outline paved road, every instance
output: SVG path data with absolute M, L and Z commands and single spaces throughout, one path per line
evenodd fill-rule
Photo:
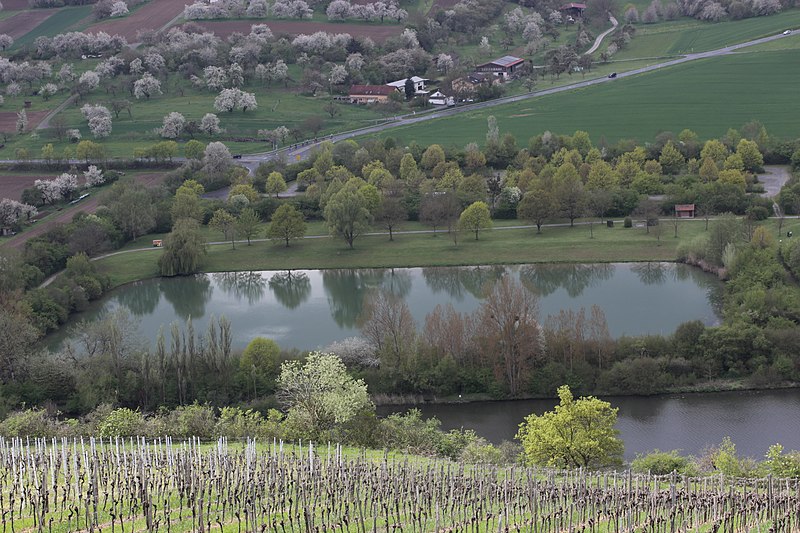
M 606 36 L 616 30 L 618 26 L 618 22 L 616 18 L 611 15 L 608 17 L 612 24 L 612 28 L 609 29 L 599 35 L 590 49 L 586 51 L 583 55 L 590 55 L 596 51 L 599 47 Z
M 586 80 L 563 86 L 483 102 L 443 109 L 423 114 L 403 116 L 394 121 L 328 136 L 299 147 L 290 147 L 270 152 L 253 154 L 244 157 L 240 162 L 251 169 L 264 161 L 282 157 L 291 162 L 306 158 L 312 150 L 325 141 L 335 142 L 365 135 L 383 132 L 394 128 L 492 107 L 591 86 L 603 83 L 619 83 L 621 79 L 697 60 L 728 55 L 743 48 L 784 38 L 783 34 L 778 34 L 705 52 L 694 53 L 648 66 L 619 73 L 615 80 L 605 77 Z

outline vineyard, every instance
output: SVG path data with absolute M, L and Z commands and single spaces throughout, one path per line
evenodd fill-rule
M 0 441 L 0 510 L 3 532 L 152 531 L 176 532 L 221 530 L 230 532 L 349 531 L 360 533 L 383 531 L 525 531 L 539 533 L 580 532 L 770 531 L 779 532 L 800 531 L 800 485 L 797 480 L 772 479 L 728 480 L 721 477 L 637 476 L 629 473 L 537 470 L 520 467 L 469 466 L 423 458 L 358 453 L 334 447 L 267 445 L 187 442 L 83 439 L 66 441 Z

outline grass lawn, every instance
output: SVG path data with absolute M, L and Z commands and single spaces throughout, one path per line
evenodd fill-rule
M 12 50 L 16 50 L 28 44 L 32 44 L 37 37 L 46 36 L 50 37 L 70 31 L 77 31 L 88 25 L 91 21 L 87 18 L 91 16 L 92 5 L 72 7 L 61 8 L 58 12 L 44 21 L 31 31 L 15 41 Z
M 353 251 L 341 240 L 326 237 L 300 240 L 287 248 L 280 243 L 262 242 L 252 244 L 238 243 L 235 250 L 228 244 L 210 246 L 203 268 L 206 272 L 261 270 L 346 268 L 365 268 L 530 263 L 537 262 L 590 262 L 669 261 L 675 259 L 678 244 L 703 232 L 706 224 L 701 220 L 679 222 L 679 238 L 674 238 L 671 221 L 664 221 L 660 241 L 652 230 L 649 236 L 643 228 L 623 228 L 619 223 L 612 229 L 595 223 L 593 240 L 587 226 L 543 228 L 542 234 L 537 235 L 534 229 L 511 229 L 486 232 L 475 242 L 473 234 L 460 233 L 457 246 L 447 233 L 396 235 L 395 241 L 389 242 L 387 236 L 364 236 L 357 239 Z M 162 250 L 152 250 L 118 254 L 97 261 L 100 270 L 109 275 L 114 286 L 159 275 L 157 262 Z M 784 230 L 800 231 L 800 220 L 786 221 Z
M 685 128 L 693 129 L 702 139 L 721 136 L 731 127 L 738 127 L 754 118 L 760 120 L 772 135 L 789 138 L 800 136 L 800 109 L 795 105 L 797 88 L 800 84 L 800 56 L 794 50 L 769 52 L 745 53 L 697 61 L 610 83 L 500 106 L 387 131 L 383 136 L 393 136 L 406 143 L 413 139 L 423 145 L 431 143 L 460 146 L 473 141 L 484 142 L 487 117 L 492 114 L 497 118 L 501 134 L 511 133 L 523 144 L 529 138 L 547 130 L 561 134 L 571 134 L 578 129 L 588 131 L 595 142 L 603 138 L 612 142 L 621 139 L 651 140 L 661 131 L 678 132 Z

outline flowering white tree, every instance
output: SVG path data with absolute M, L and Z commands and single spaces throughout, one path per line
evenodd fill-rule
M 70 142 L 71 142 L 75 143 L 81 140 L 82 136 L 79 129 L 69 129 L 66 131 L 66 135 Z
M 129 72 L 134 75 L 140 75 L 144 70 L 144 66 L 141 58 L 136 58 L 131 60 L 129 64 Z
M 145 97 L 147 100 L 152 95 L 162 94 L 160 81 L 147 71 L 142 77 L 134 83 L 134 96 L 138 99 Z
M 129 13 L 128 5 L 125 2 L 120 0 L 113 3 L 111 9 L 110 17 L 120 17 L 125 15 Z
M 270 72 L 270 76 L 271 80 L 276 81 L 285 81 L 288 76 L 288 66 L 282 59 L 278 59 L 275 64 L 271 66 Z
M 34 187 L 40 191 L 43 201 L 52 205 L 62 197 L 60 189 L 55 180 L 34 180 Z
M 60 194 L 61 198 L 70 199 L 74 192 L 78 188 L 77 175 L 66 172 L 60 175 L 53 181 Z
M 361 71 L 365 63 L 365 62 L 361 53 L 356 52 L 349 55 L 348 56 L 345 62 L 345 65 L 348 71 L 352 74 L 354 74 Z
M 234 62 L 228 66 L 228 75 L 231 87 L 238 87 L 244 84 L 244 70 L 238 63 Z
M 0 202 L 0 227 L 8 227 L 12 226 L 22 219 L 28 219 L 36 215 L 38 211 L 37 211 L 36 207 L 13 200 L 4 198 Z
M 219 176 L 223 174 L 229 169 L 232 164 L 232 157 L 229 150 L 226 145 L 221 142 L 211 142 L 206 146 L 203 159 L 204 171 L 211 176 Z
M 265 0 L 251 0 L 246 10 L 246 16 L 256 18 L 261 18 L 265 17 L 268 13 L 268 6 Z
M 57 93 L 58 89 L 57 85 L 52 83 L 48 83 L 39 88 L 38 94 L 42 96 L 44 100 L 48 100 L 49 98 Z
M 100 80 L 100 76 L 96 72 L 92 71 L 85 71 L 80 77 L 78 81 L 80 85 L 84 92 L 90 92 L 94 90 L 99 86 Z
M 22 109 L 17 113 L 16 130 L 18 134 L 22 134 L 27 127 L 28 123 L 27 113 L 26 113 L 25 109 Z
M 186 119 L 181 113 L 175 112 L 171 112 L 163 118 L 163 125 L 160 133 L 161 137 L 172 139 L 178 138 L 184 130 L 186 123 Z
M 190 20 L 206 19 L 210 18 L 210 9 L 209 5 L 202 2 L 197 2 L 190 5 L 185 5 L 183 15 L 185 19 Z
M 105 177 L 103 174 L 102 170 L 98 169 L 98 167 L 94 165 L 90 165 L 84 173 L 83 173 L 87 188 L 88 187 L 93 187 L 101 185 L 105 182 Z
M 152 73 L 157 73 L 164 70 L 166 67 L 166 62 L 163 56 L 156 52 L 152 51 L 144 55 L 143 62 L 148 71 Z
M 257 108 L 257 102 L 254 94 L 245 92 L 235 88 L 223 89 L 215 99 L 214 106 L 215 110 L 222 112 L 232 112 L 235 108 L 240 108 L 244 111 Z
M 332 69 L 329 75 L 329 80 L 332 85 L 339 85 L 345 82 L 347 78 L 348 74 L 347 70 L 345 66 L 339 65 L 335 65 Z
M 441 71 L 446 74 L 449 70 L 453 68 L 454 64 L 453 60 L 451 56 L 447 54 L 440 53 L 436 60 L 437 69 Z
M 221 131 L 219 118 L 215 114 L 211 113 L 206 113 L 201 120 L 200 129 L 202 132 L 210 136 L 218 135 Z
M 112 120 L 110 111 L 105 106 L 97 105 L 85 104 L 81 109 L 82 114 L 87 121 L 90 130 L 95 137 L 107 137 L 112 132 Z
M 275 18 L 312 18 L 314 10 L 309 7 L 308 3 L 303 0 L 280 0 L 273 3 L 272 8 L 272 13 Z
M 214 66 L 209 66 L 204 68 L 203 75 L 206 85 L 211 90 L 219 90 L 225 87 L 228 82 L 228 78 L 225 68 Z
M 346 0 L 333 0 L 326 10 L 326 14 L 329 20 L 335 21 L 350 18 L 352 10 L 351 4 Z
M 14 39 L 10 36 L 6 34 L 0 34 L 0 48 L 2 48 L 2 50 L 6 50 L 9 47 L 13 45 Z
M 22 87 L 16 82 L 12 82 L 7 85 L 6 90 L 6 94 L 13 97 L 18 96 L 22 91 Z
M 336 341 L 327 346 L 323 351 L 337 355 L 346 366 L 352 367 L 354 366 L 367 368 L 380 366 L 380 361 L 376 354 L 376 347 L 366 339 L 362 337 L 350 337 L 340 341 Z
M 71 64 L 66 63 L 61 66 L 57 76 L 60 82 L 65 85 L 71 84 L 76 78 L 73 68 Z
M 417 37 L 416 31 L 410 28 L 406 28 L 400 36 L 406 48 L 415 48 L 419 47 L 419 43 Z

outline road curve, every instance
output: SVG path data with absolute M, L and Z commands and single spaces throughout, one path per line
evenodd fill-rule
M 265 153 L 258 153 L 244 156 L 240 162 L 251 168 L 263 162 L 277 158 L 285 158 L 290 161 L 305 159 L 313 149 L 327 141 L 335 142 L 371 134 L 379 133 L 390 129 L 417 123 L 497 106 L 591 86 L 603 83 L 617 83 L 622 79 L 692 61 L 714 57 L 728 55 L 740 49 L 785 38 L 781 33 L 705 52 L 694 53 L 633 70 L 619 73 L 615 79 L 604 77 L 586 80 L 563 86 L 461 106 L 439 110 L 424 114 L 406 115 L 390 122 L 331 135 L 298 147 L 293 146 Z
M 612 27 L 599 35 L 590 49 L 586 51 L 583 55 L 590 55 L 596 51 L 599 47 L 606 36 L 616 30 L 618 26 L 618 21 L 613 15 L 609 15 L 609 19 L 612 23 Z

